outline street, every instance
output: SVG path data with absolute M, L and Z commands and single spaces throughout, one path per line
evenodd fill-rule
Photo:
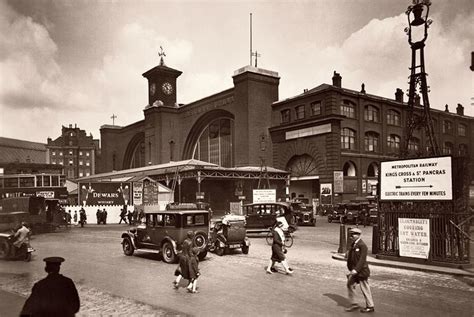
M 140 252 L 130 257 L 124 255 L 121 248 L 121 233 L 130 227 L 126 225 L 88 225 L 84 228 L 76 227 L 54 233 L 33 236 L 32 245 L 36 250 L 32 262 L 2 261 L 0 268 L 0 289 L 28 296 L 34 283 L 45 276 L 43 258 L 49 256 L 61 256 L 66 259 L 61 268 L 61 273 L 73 279 L 79 291 L 81 299 L 80 316 L 105 314 L 138 315 L 252 316 L 346 316 L 360 312 L 346 313 L 343 308 L 349 304 L 346 298 L 346 270 L 344 262 L 333 260 L 330 255 L 337 250 L 339 241 L 339 223 L 327 223 L 326 218 L 318 218 L 317 227 L 300 227 L 294 234 L 294 245 L 289 250 L 287 255 L 290 265 L 296 272 L 291 276 L 278 273 L 270 275 L 263 271 L 272 252 L 263 235 L 250 235 L 251 243 L 249 255 L 244 255 L 239 251 L 220 257 L 211 253 L 200 264 L 201 276 L 198 281 L 198 294 L 189 294 L 185 288 L 173 289 L 172 284 L 176 265 L 164 264 L 157 254 Z M 375 302 L 376 316 L 472 316 L 474 309 L 473 303 L 474 287 L 472 279 L 434 273 L 428 273 L 375 266 L 370 266 L 372 274 L 370 281 Z M 362 228 L 362 237 L 366 242 L 370 251 L 372 227 Z M 360 306 L 364 303 L 359 289 L 358 292 Z

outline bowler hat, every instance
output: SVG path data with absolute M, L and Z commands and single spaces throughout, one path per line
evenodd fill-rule
M 61 263 L 65 261 L 65 259 L 61 257 L 47 257 L 43 259 L 47 264 L 55 264 L 60 265 Z
M 349 231 L 350 234 L 359 234 L 359 236 L 362 232 L 359 228 L 351 228 Z

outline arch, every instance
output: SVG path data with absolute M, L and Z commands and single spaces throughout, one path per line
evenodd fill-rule
M 183 155 L 182 159 L 189 159 L 193 158 L 195 148 L 199 140 L 202 135 L 206 130 L 211 123 L 219 119 L 227 119 L 233 122 L 234 118 L 233 114 L 227 111 L 219 109 L 215 109 L 204 114 L 195 122 L 188 135 L 185 142 L 183 150 Z M 230 137 L 233 141 L 233 131 L 230 131 Z M 233 149 L 231 155 L 233 158 Z
M 288 162 L 285 169 L 290 172 L 292 177 L 297 177 L 313 175 L 318 175 L 317 164 L 315 159 L 311 155 L 307 154 L 300 155 L 296 155 L 291 158 Z
M 367 169 L 367 176 L 370 177 L 378 177 L 379 173 L 379 168 L 378 163 L 374 162 L 370 163 Z
M 355 163 L 351 161 L 348 161 L 344 163 L 343 170 L 343 175 L 346 176 L 357 176 L 357 171 Z
M 135 135 L 130 141 L 125 152 L 123 160 L 123 169 L 127 169 L 132 168 L 141 167 L 145 166 L 145 155 L 144 151 L 145 141 L 145 132 L 140 132 Z

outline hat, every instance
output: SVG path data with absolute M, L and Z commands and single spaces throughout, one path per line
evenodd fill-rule
M 362 232 L 359 228 L 351 228 L 349 231 L 350 234 L 359 234 L 359 236 Z
M 61 257 L 48 257 L 43 259 L 48 265 L 55 264 L 60 265 L 63 261 L 64 263 L 65 259 Z

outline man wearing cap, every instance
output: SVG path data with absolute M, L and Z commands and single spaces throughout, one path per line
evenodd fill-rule
M 45 270 L 49 275 L 34 285 L 30 296 L 26 301 L 21 312 L 21 316 L 73 316 L 79 311 L 80 303 L 78 293 L 73 281 L 69 278 L 59 274 L 61 264 L 65 259 L 61 257 L 48 257 L 43 260 L 46 262 Z
M 358 228 L 352 228 L 349 232 L 352 243 L 347 255 L 347 267 L 349 271 L 347 283 L 348 297 L 352 305 L 345 309 L 349 312 L 359 309 L 359 306 L 354 299 L 355 295 L 355 284 L 360 284 L 361 290 L 366 302 L 366 307 L 361 309 L 360 312 L 365 313 L 374 312 L 374 304 L 368 280 L 370 272 L 366 258 L 367 258 L 368 249 L 366 244 L 360 238 L 362 231 Z

